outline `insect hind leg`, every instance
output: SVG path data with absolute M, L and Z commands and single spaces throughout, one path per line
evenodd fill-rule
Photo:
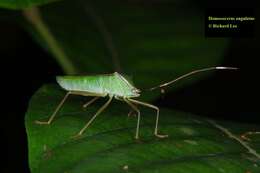
M 36 120 L 35 122 L 36 124 L 47 125 L 51 124 L 51 123 L 56 115 L 57 113 L 60 109 L 64 103 L 65 101 L 71 93 L 70 91 L 68 92 L 67 93 L 58 105 L 48 120 L 49 121 L 42 121 Z

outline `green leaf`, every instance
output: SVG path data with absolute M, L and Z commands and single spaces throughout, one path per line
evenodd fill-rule
M 28 136 L 29 152 L 29 162 L 32 173 L 66 173 L 84 173 L 88 172 L 95 173 L 147 173 L 185 173 L 189 172 L 196 173 L 247 173 L 245 172 L 255 173 L 260 172 L 260 157 L 258 153 L 260 152 L 259 137 L 252 138 L 251 142 L 245 142 L 239 139 L 238 135 L 249 130 L 260 130 L 258 126 L 228 122 L 216 122 L 210 121 L 204 118 L 187 113 L 174 111 L 166 109 L 161 109 L 159 128 L 159 132 L 170 135 L 165 139 L 159 139 L 153 136 L 153 131 L 155 119 L 155 112 L 146 108 L 140 106 L 141 112 L 141 130 L 140 140 L 136 141 L 134 138 L 136 123 L 136 117 L 127 117 L 128 109 L 127 105 L 118 101 L 113 102 L 93 123 L 82 136 L 82 138 L 76 139 L 69 138 L 78 132 L 94 113 L 101 104 L 108 98 L 101 99 L 95 104 L 86 110 L 81 109 L 87 99 L 79 96 L 71 96 L 62 108 L 54 121 L 51 125 L 39 125 L 34 123 L 35 120 L 47 119 L 64 95 L 66 93 L 54 85 L 48 85 L 41 88 L 33 97 L 30 103 L 28 111 L 26 115 L 26 127 Z
M 1 0 L 0 3 L 0 7 L 10 9 L 22 9 L 29 8 L 29 7 L 41 5 L 57 1 L 59 0 Z
M 153 87 L 159 84 L 173 79 L 190 71 L 202 68 L 219 65 L 226 49 L 228 45 L 228 39 L 224 38 L 205 38 L 204 33 L 204 12 L 201 8 L 192 5 L 191 1 L 181 1 L 153 2 L 156 4 L 142 3 L 138 3 L 138 1 L 104 1 L 99 0 L 95 1 L 64 1 L 46 6 L 40 8 L 42 19 L 67 56 L 72 61 L 72 65 L 78 70 L 80 74 L 95 74 L 110 73 L 116 71 L 132 76 L 133 80 L 137 87 L 141 89 Z M 33 35 L 43 47 L 50 49 L 42 37 L 37 31 L 29 28 Z M 179 83 L 182 85 L 196 81 L 208 74 L 207 72 L 203 75 L 198 75 Z

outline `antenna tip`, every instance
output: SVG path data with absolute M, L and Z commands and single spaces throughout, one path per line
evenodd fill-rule
M 231 70 L 236 70 L 240 68 L 234 67 L 217 67 L 214 69 L 222 70 L 226 69 Z

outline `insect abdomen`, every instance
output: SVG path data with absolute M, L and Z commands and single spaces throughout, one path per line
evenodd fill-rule
M 58 76 L 56 79 L 59 85 L 64 89 L 70 91 L 83 91 L 87 92 L 98 93 L 103 94 L 103 91 L 99 84 L 99 82 L 91 76 L 86 77 L 74 76 Z
M 66 90 L 71 91 L 82 91 L 101 94 L 106 94 L 119 96 L 123 97 L 127 97 L 136 96 L 136 93 L 133 93 L 133 89 L 135 89 L 135 87 L 133 86 L 124 79 L 121 75 L 117 73 L 113 73 L 113 74 L 104 75 L 86 76 L 59 76 L 57 77 L 57 81 L 60 86 Z

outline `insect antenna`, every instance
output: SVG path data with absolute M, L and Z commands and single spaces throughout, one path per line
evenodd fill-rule
M 161 93 L 162 91 L 165 92 L 163 88 L 176 82 L 191 75 L 202 72 L 206 71 L 215 70 L 236 70 L 239 68 L 233 67 L 208 67 L 210 68 L 205 68 L 192 71 L 177 78 L 173 80 L 159 85 L 148 89 L 149 90 L 151 91 L 159 88 L 161 89 Z

